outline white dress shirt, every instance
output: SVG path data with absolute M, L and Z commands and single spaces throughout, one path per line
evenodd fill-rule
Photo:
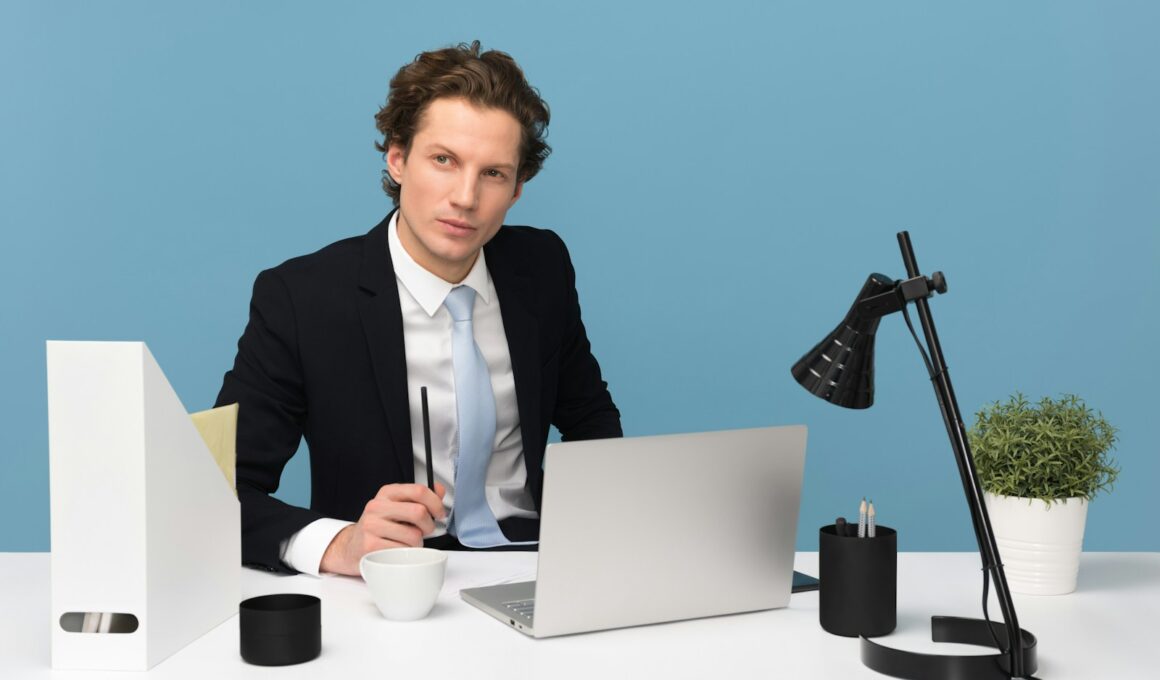
M 536 517 L 533 499 L 527 485 L 513 371 L 498 298 L 482 250 L 467 277 L 459 284 L 451 284 L 421 267 L 404 249 L 397 234 L 397 210 L 387 226 L 390 254 L 397 281 L 403 325 L 412 436 L 412 446 L 416 483 L 425 484 L 427 479 L 420 387 L 427 386 L 434 476 L 447 490 L 443 504 L 449 511 L 454 501 L 454 458 L 459 453 L 451 340 L 452 317 L 442 304 L 453 287 L 466 284 L 477 292 L 473 309 L 474 337 L 488 366 L 497 410 L 496 434 L 487 474 L 485 493 L 489 505 L 498 520 L 513 517 Z M 336 534 L 352 522 L 323 518 L 306 526 L 284 542 L 282 560 L 302 573 L 318 575 L 323 554 Z M 432 537 L 446 534 L 446 522 L 439 522 Z

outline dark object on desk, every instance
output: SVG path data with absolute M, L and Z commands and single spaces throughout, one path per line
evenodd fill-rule
M 819 589 L 819 579 L 795 570 L 793 573 L 792 587 L 791 592 L 796 593 L 812 591 Z
M 899 282 L 877 273 L 870 275 L 842 323 L 791 367 L 794 378 L 807 390 L 826 401 L 849 408 L 866 408 L 873 404 L 873 350 L 876 330 L 882 316 L 901 311 L 926 364 L 951 442 L 983 564 L 984 579 L 983 600 L 984 619 L 947 625 L 942 617 L 932 619 L 934 640 L 993 646 L 1001 651 L 991 656 L 928 655 L 889 649 L 862 638 L 862 662 L 873 670 L 903 678 L 971 678 L 979 680 L 1029 677 L 1037 668 L 1037 641 L 1033 635 L 1020 629 L 967 438 L 928 303 L 933 294 L 947 292 L 946 279 L 940 271 L 928 277 L 920 274 L 908 232 L 897 233 L 897 237 L 908 278 Z M 992 576 L 1006 626 L 990 623 L 986 605 L 988 585 Z M 911 323 L 906 307 L 914 301 L 926 340 L 925 350 Z
M 835 524 L 821 527 L 819 539 L 819 575 L 823 585 L 819 594 L 819 620 L 823 629 L 833 634 L 850 637 L 862 636 L 872 637 L 890 634 L 896 626 L 897 554 L 897 538 L 895 530 L 880 526 L 875 538 L 862 538 L 840 535 Z
M 247 599 L 239 604 L 240 654 L 247 663 L 265 666 L 283 666 L 301 663 L 312 660 L 321 653 L 320 599 L 314 596 L 299 594 L 274 594 Z
M 891 648 L 863 638 L 861 649 L 861 659 L 866 666 L 886 675 L 917 680 L 929 678 L 943 678 L 979 680 L 1011 677 L 1003 664 L 1003 655 L 979 655 L 965 656 L 922 654 Z M 933 616 L 932 621 L 932 641 L 985 646 L 994 646 L 994 635 L 1006 636 L 1007 630 L 1003 624 L 992 622 L 993 631 L 987 631 L 987 622 L 977 619 L 941 616 Z M 1034 653 L 1037 638 L 1024 630 L 1022 634 L 1024 648 L 1032 668 L 1036 665 Z M 1026 678 L 1033 678 L 1029 669 Z
M 835 529 L 836 535 L 844 537 L 849 535 L 847 528 L 847 520 L 843 517 L 838 517 L 835 522 Z

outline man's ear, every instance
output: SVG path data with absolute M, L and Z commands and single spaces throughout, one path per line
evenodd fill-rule
M 518 181 L 513 196 L 509 204 L 509 208 L 513 206 L 518 201 L 522 194 L 522 190 L 524 185 L 524 181 Z
M 402 146 L 395 144 L 390 144 L 386 154 L 387 169 L 391 177 L 397 184 L 401 184 L 401 180 L 406 160 L 406 152 Z

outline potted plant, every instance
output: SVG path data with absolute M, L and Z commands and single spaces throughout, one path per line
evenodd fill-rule
M 967 434 L 1011 592 L 1046 595 L 1071 593 L 1075 588 L 1088 504 L 1098 492 L 1110 489 L 1120 470 L 1109 455 L 1116 442 L 1116 429 L 1075 395 L 1068 394 L 1057 400 L 1045 397 L 1035 405 L 1017 392 L 1006 401 L 989 404 L 976 413 L 976 422 Z

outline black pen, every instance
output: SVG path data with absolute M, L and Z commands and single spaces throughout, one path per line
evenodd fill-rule
M 835 522 L 835 532 L 837 536 L 842 537 L 847 537 L 847 520 L 843 517 L 838 517 Z
M 432 492 L 435 492 L 434 481 L 431 439 L 427 390 L 427 386 L 422 386 L 421 391 L 422 414 L 425 450 L 425 459 L 427 471 L 427 485 Z

